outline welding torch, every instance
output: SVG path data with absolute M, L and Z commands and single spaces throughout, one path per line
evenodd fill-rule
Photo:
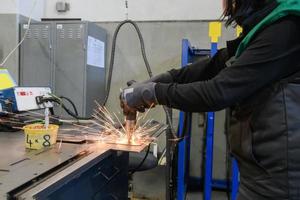
M 123 104 L 122 109 L 123 107 L 123 112 L 125 116 L 125 129 L 128 139 L 128 143 L 131 143 L 132 137 L 132 135 L 135 130 L 136 126 L 137 110 L 133 108 L 130 108 L 125 102 L 121 101 L 121 104 Z
M 123 110 L 123 113 L 125 117 L 125 128 L 127 132 L 128 136 L 128 139 L 131 140 L 131 135 L 135 130 L 136 124 L 136 120 L 137 112 L 145 112 L 145 108 L 150 108 L 157 104 L 157 100 L 155 94 L 155 87 L 156 83 L 152 82 L 148 82 L 138 83 L 135 82 L 130 84 L 127 83 L 129 87 L 126 88 L 121 91 L 120 96 L 120 105 Z

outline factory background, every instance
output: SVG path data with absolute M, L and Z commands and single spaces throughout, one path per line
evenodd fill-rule
M 180 67 L 181 57 L 181 40 L 186 37 L 195 48 L 210 49 L 210 40 L 208 34 L 208 25 L 210 21 L 220 20 L 222 9 L 221 0 L 166 0 L 160 1 L 138 0 L 129 0 L 127 9 L 124 0 L 87 0 L 83 1 L 75 0 L 61 1 L 69 3 L 71 9 L 65 12 L 58 13 L 55 6 L 58 1 L 51 0 L 38 0 L 32 14 L 33 21 L 40 21 L 41 18 L 78 18 L 96 23 L 107 31 L 107 45 L 106 66 L 108 66 L 112 37 L 114 30 L 119 22 L 127 18 L 137 22 L 144 37 L 147 55 L 154 74 L 158 74 L 174 68 Z M 111 93 L 107 104 L 110 110 L 119 111 L 119 101 L 118 97 L 120 89 L 124 87 L 127 81 L 134 79 L 139 82 L 147 79 L 147 75 L 140 51 L 139 41 L 136 34 L 130 26 L 121 30 L 118 39 L 112 84 Z M 26 23 L 31 12 L 32 4 L 35 0 L 1 0 L 0 13 L 1 14 L 0 21 L 1 28 L 0 33 L 0 60 L 19 42 L 19 37 L 20 23 Z M 225 164 L 226 160 L 226 148 L 224 130 L 224 110 L 216 113 L 216 119 L 214 151 L 214 176 L 217 178 L 224 178 L 226 174 Z M 199 143 L 202 144 L 203 124 L 203 115 L 194 113 L 192 137 L 190 175 L 200 176 L 201 172 L 201 163 L 202 149 Z M 17 51 L 8 61 L 6 65 L 15 80 L 19 80 L 19 52 Z M 230 27 L 226 29 L 223 25 L 222 34 L 219 43 L 220 48 L 224 47 L 226 41 L 236 37 L 236 30 Z M 158 106 L 149 113 L 151 117 L 159 121 L 166 121 L 162 108 Z M 159 151 L 163 150 L 165 142 L 165 137 L 161 136 L 158 141 Z M 173 113 L 174 123 L 177 126 L 178 112 Z

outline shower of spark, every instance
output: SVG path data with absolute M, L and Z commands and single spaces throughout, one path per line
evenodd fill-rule
M 89 124 L 84 124 L 74 122 L 70 122 L 64 121 L 64 123 L 68 123 L 75 127 L 74 128 L 64 129 L 60 129 L 60 133 L 72 131 L 78 132 L 82 135 L 88 136 L 94 140 L 97 140 L 105 143 L 114 144 L 120 144 L 137 146 L 145 144 L 148 144 L 154 140 L 154 138 L 150 136 L 158 129 L 160 125 L 158 124 L 155 125 L 151 124 L 151 120 L 144 121 L 148 114 L 150 109 L 143 114 L 138 113 L 136 125 L 135 130 L 131 136 L 127 133 L 122 121 L 114 112 L 111 112 L 105 107 L 96 102 L 97 106 L 92 115 L 93 119 L 89 120 Z M 18 121 L 18 117 L 16 115 L 16 119 L 0 117 L 0 123 L 10 123 L 14 125 L 20 125 L 13 127 L 21 130 L 23 125 L 25 125 L 25 123 Z M 33 116 L 28 115 L 27 117 L 36 120 L 43 120 L 44 115 L 40 113 L 32 111 L 28 111 L 28 113 L 35 115 Z M 51 116 L 48 117 L 51 119 L 59 120 L 61 119 Z M 5 112 L 8 114 L 12 114 L 14 113 Z M 129 136 L 131 138 L 132 139 L 128 140 Z
M 154 139 L 150 135 L 160 126 L 158 125 L 150 126 L 151 119 L 143 123 L 141 121 L 147 117 L 149 110 L 142 116 L 138 116 L 135 129 L 133 133 L 128 133 L 125 128 L 123 124 L 116 114 L 109 112 L 107 108 L 103 106 L 96 102 L 97 107 L 94 111 L 93 115 L 94 121 L 92 122 L 98 129 L 99 127 L 99 132 L 107 143 L 123 144 L 130 145 L 140 145 L 151 142 Z

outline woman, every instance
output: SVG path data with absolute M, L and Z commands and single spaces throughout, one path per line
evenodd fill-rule
M 121 95 L 123 102 L 134 110 L 142 110 L 153 103 L 165 105 L 185 111 L 196 112 L 216 111 L 229 107 L 233 109 L 232 115 L 238 121 L 233 126 L 228 136 L 231 152 L 238 161 L 240 172 L 239 200 L 249 199 L 300 199 L 300 16 L 300 0 L 224 0 L 225 9 L 224 16 L 228 17 L 227 25 L 236 24 L 242 26 L 243 30 L 242 36 L 233 41 L 227 42 L 227 48 L 219 50 L 213 58 L 200 61 L 179 70 L 174 69 L 140 84 L 135 84 L 129 88 L 124 89 Z

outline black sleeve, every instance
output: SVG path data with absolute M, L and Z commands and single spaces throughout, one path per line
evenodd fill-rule
M 300 44 L 299 17 L 286 17 L 266 28 L 253 39 L 248 47 L 236 61 L 233 65 L 222 70 L 218 75 L 211 79 L 206 81 L 201 81 L 185 84 L 157 84 L 155 89 L 158 103 L 186 111 L 194 112 L 217 111 L 243 101 L 243 100 L 269 84 L 288 76 L 300 70 Z
M 194 63 L 180 69 L 173 69 L 169 71 L 172 76 L 174 82 L 182 84 L 183 83 L 189 83 L 197 81 L 201 81 L 210 79 L 215 76 L 224 68 L 225 68 L 225 63 L 228 58 L 227 51 L 227 49 L 220 49 L 214 57 L 201 59 L 198 61 Z

